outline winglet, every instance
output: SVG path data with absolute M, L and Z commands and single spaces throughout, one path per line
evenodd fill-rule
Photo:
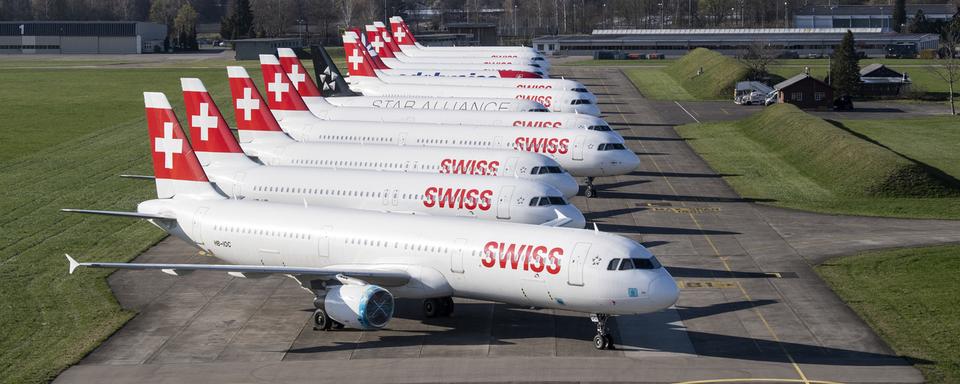
M 599 233 L 600 232 L 599 230 L 596 222 L 593 222 L 593 225 L 595 233 Z
M 73 274 L 76 268 L 80 266 L 80 263 L 73 259 L 69 254 L 65 254 L 66 257 L 69 263 L 69 274 Z

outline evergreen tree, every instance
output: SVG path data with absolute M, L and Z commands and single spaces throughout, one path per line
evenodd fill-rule
M 234 19 L 237 37 L 254 37 L 253 28 L 253 15 L 250 6 L 249 0 L 237 0 L 234 10 L 235 18 Z
M 894 31 L 898 32 L 902 32 L 902 28 L 906 21 L 906 17 L 905 0 L 896 0 L 892 14 L 891 26 Z
M 837 92 L 839 96 L 851 96 L 855 94 L 859 87 L 860 81 L 858 57 L 855 47 L 854 37 L 852 32 L 848 30 L 841 43 L 833 52 L 832 61 L 830 71 L 830 81 L 832 86 Z
M 928 22 L 922 9 L 918 9 L 916 14 L 910 21 L 907 25 L 906 32 L 911 33 L 930 33 L 930 27 Z

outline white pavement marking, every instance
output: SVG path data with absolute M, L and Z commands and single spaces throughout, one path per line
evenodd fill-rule
M 676 105 L 677 105 L 686 113 L 695 121 L 698 123 L 700 123 L 700 121 L 692 114 L 677 101 L 675 101 Z

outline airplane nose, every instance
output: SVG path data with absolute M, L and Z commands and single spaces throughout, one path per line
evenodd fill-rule
M 596 104 L 590 103 L 592 104 L 580 104 L 575 108 L 577 112 L 594 116 L 600 116 L 600 110 Z
M 651 307 L 660 310 L 667 308 L 675 304 L 679 297 L 679 289 L 676 283 L 670 275 L 664 271 L 663 275 L 659 276 L 655 280 L 651 282 L 648 289 Z
M 571 204 L 566 205 L 559 211 L 564 215 L 572 220 L 563 226 L 565 227 L 582 229 L 585 227 L 586 221 L 585 217 L 580 210 Z
M 573 177 L 568 173 L 561 174 L 550 175 L 550 184 L 560 191 L 565 198 L 570 198 L 577 195 L 579 191 L 579 185 Z

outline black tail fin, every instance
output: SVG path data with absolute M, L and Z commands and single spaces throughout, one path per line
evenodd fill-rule
M 332 59 L 323 47 L 319 45 L 312 45 L 311 49 L 314 66 L 315 77 L 318 87 L 321 91 L 323 97 L 356 96 L 360 94 L 351 91 Z

